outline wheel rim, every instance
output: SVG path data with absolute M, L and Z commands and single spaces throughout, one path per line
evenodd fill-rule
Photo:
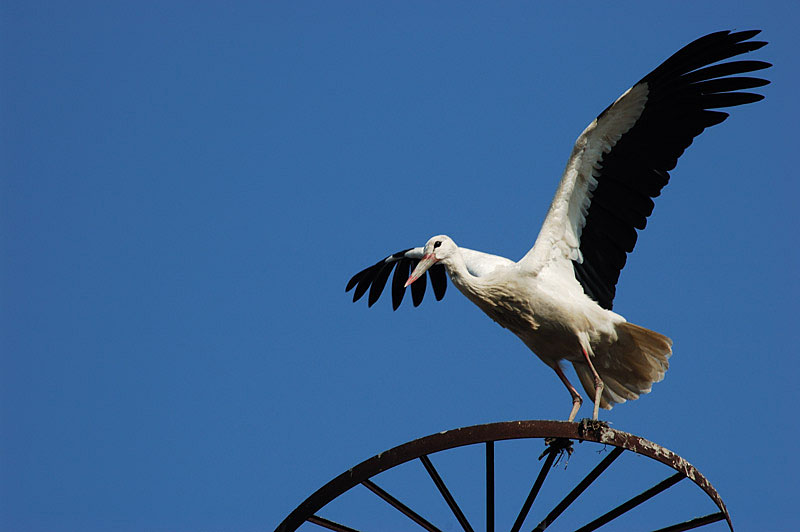
M 661 494 L 682 480 L 689 479 L 716 505 L 718 511 L 661 528 L 659 532 L 689 530 L 724 520 L 732 532 L 730 516 L 720 496 L 707 479 L 686 460 L 666 448 L 638 436 L 610 428 L 602 423 L 528 420 L 485 424 L 444 431 L 400 445 L 366 460 L 330 481 L 315 492 L 286 517 L 276 530 L 280 532 L 294 531 L 306 522 L 328 529 L 349 532 L 356 530 L 346 524 L 327 519 L 322 511 L 329 503 L 358 486 L 362 486 L 406 516 L 410 521 L 431 532 L 440 531 L 429 520 L 378 485 L 373 479 L 376 475 L 416 460 L 420 461 L 457 522 L 465 532 L 475 531 L 429 457 L 434 454 L 469 446 L 484 445 L 485 467 L 485 531 L 495 531 L 496 490 L 495 481 L 495 442 L 528 439 L 546 439 L 547 446 L 541 456 L 545 460 L 510 530 L 516 532 L 521 529 L 554 464 L 564 455 L 572 453 L 572 442 L 590 442 L 612 447 L 611 451 L 551 509 L 533 530 L 544 530 L 554 523 L 623 453 L 633 453 L 661 463 L 673 470 L 672 474 L 651 487 L 611 508 L 601 511 L 599 515 L 578 529 L 583 532 L 597 529 Z

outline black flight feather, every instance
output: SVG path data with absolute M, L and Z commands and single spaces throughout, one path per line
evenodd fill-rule
M 409 276 L 412 269 L 419 263 L 419 259 L 412 259 L 405 255 L 414 248 L 410 248 L 391 255 L 371 266 L 355 274 L 348 282 L 346 286 L 346 292 L 354 288 L 353 301 L 357 301 L 369 291 L 367 300 L 369 308 L 378 300 L 383 292 L 393 269 L 391 288 L 392 307 L 395 311 L 400 305 L 406 292 L 405 283 Z M 429 270 L 431 283 L 436 301 L 441 300 L 444 296 L 447 284 L 446 273 L 444 266 L 440 264 L 434 264 Z M 422 303 L 425 294 L 428 274 L 424 274 L 411 285 L 412 301 L 415 307 Z
M 670 178 L 669 171 L 675 168 L 678 159 L 698 134 L 726 119 L 728 114 L 714 109 L 743 105 L 761 100 L 763 95 L 740 91 L 768 85 L 769 80 L 739 75 L 768 68 L 771 64 L 761 61 L 739 60 L 715 65 L 711 64 L 764 47 L 765 41 L 750 41 L 760 30 L 732 32 L 726 31 L 716 32 L 693 41 L 667 59 L 638 83 L 647 85 L 648 95 L 641 116 L 608 153 L 603 155 L 596 177 L 598 183 L 593 193 L 581 233 L 580 246 L 583 261 L 572 261 L 576 277 L 588 295 L 604 308 L 612 309 L 619 274 L 626 261 L 626 255 L 635 247 L 637 231 L 643 229 L 654 205 L 652 198 L 657 197 Z M 610 111 L 612 104 L 598 118 Z

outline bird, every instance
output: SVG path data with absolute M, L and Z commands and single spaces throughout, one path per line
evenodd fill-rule
M 391 288 L 393 310 L 398 308 L 409 285 L 414 307 L 423 301 L 429 276 L 436 301 L 444 298 L 448 278 L 458 290 L 498 324 L 512 332 L 557 375 L 573 399 L 568 421 L 573 422 L 584 399 L 564 374 L 564 365 L 571 363 L 585 392 L 594 401 L 592 420 L 598 421 L 599 408 L 607 409 L 650 392 L 653 384 L 664 379 L 672 352 L 671 338 L 634 324 L 612 309 L 621 270 L 654 209 L 654 201 L 668 182 L 680 156 L 703 131 L 724 121 L 730 115 L 720 109 L 761 101 L 765 96 L 747 91 L 771 83 L 765 79 L 743 75 L 773 66 L 760 60 L 728 59 L 763 48 L 768 42 L 752 40 L 761 30 L 726 31 L 707 34 L 682 47 L 622 94 L 590 123 L 576 140 L 542 226 L 532 248 L 518 261 L 458 246 L 448 235 L 435 235 L 422 246 L 396 252 L 355 274 L 346 285 L 346 292 L 354 289 L 353 302 L 366 295 L 369 308 L 379 299 L 394 269 Z

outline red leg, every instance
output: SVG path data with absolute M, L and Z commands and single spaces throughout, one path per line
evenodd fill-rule
M 569 381 L 558 363 L 553 368 L 572 396 L 573 406 L 568 419 L 569 423 L 573 421 L 582 403 L 582 398 L 578 392 Z
M 591 361 L 591 358 L 587 352 L 587 350 L 582 348 L 583 355 L 594 377 L 595 390 L 593 420 L 598 420 L 600 400 L 604 387 L 604 383 L 595 369 Z

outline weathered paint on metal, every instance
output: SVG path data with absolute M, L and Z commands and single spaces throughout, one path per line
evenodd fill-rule
M 621 448 L 656 460 L 679 472 L 698 486 L 713 500 L 733 532 L 731 520 L 724 502 L 708 480 L 690 463 L 675 453 L 642 437 L 610 428 L 602 422 L 588 422 L 576 423 L 557 421 L 525 420 L 484 424 L 444 431 L 400 445 L 373 457 L 348 470 L 321 487 L 290 513 L 278 527 L 275 532 L 292 532 L 327 504 L 346 491 L 380 473 L 419 457 L 454 448 L 493 441 L 530 438 L 562 438 L 580 441 L 589 441 Z

